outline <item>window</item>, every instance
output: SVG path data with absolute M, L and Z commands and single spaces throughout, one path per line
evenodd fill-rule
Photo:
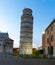
M 49 30 L 47 30 L 47 34 L 49 34 Z
M 10 48 L 12 48 L 11 44 L 9 47 Z
M 51 37 L 51 42 L 53 42 L 53 34 Z
M 51 26 L 51 32 L 53 30 L 53 26 Z
M 47 38 L 47 43 L 49 43 L 49 38 Z

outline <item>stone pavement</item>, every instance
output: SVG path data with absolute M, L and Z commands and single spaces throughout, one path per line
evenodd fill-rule
M 7 57 L 3 58 L 5 57 L 1 58 L 0 56 L 0 65 L 55 65 L 55 60 L 53 59 L 24 59 L 17 57 Z

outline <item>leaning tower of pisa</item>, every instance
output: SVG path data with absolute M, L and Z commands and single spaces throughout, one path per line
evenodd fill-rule
M 33 40 L 32 42 L 33 38 L 33 21 L 32 10 L 28 8 L 25 8 L 23 11 L 23 13 L 21 17 L 21 22 L 20 35 L 20 54 L 32 54 L 32 44 Z

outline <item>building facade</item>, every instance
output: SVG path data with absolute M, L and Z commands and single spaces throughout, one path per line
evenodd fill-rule
M 44 55 L 45 55 L 45 51 L 46 41 L 46 36 L 45 31 L 42 35 L 42 47 Z
M 13 40 L 10 38 L 9 37 L 8 33 L 4 33 L 0 32 L 0 55 L 4 55 L 4 56 L 9 54 L 13 54 Z
M 20 37 L 20 54 L 32 54 L 32 44 L 33 32 L 33 21 L 32 10 L 28 8 L 25 8 L 23 11 L 23 13 L 21 17 L 21 24 Z
M 44 46 L 43 50 L 45 51 L 45 55 L 49 57 L 55 57 L 55 18 L 45 30 L 45 35 L 41 37 L 43 38 L 42 42 L 42 46 Z

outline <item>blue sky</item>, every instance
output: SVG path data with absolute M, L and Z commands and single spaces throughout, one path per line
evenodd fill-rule
M 33 16 L 34 18 L 33 23 L 34 21 L 33 28 L 33 47 L 37 47 L 36 48 L 40 46 L 41 46 L 42 42 L 42 34 L 43 32 L 46 28 L 52 21 L 55 17 L 55 0 L 0 0 L 0 31 L 3 32 L 8 32 L 9 33 L 9 37 L 13 39 L 14 41 L 14 45 L 13 46 L 15 47 L 19 47 L 20 33 L 20 26 L 21 20 L 22 10 L 25 8 L 31 8 L 33 11 Z

